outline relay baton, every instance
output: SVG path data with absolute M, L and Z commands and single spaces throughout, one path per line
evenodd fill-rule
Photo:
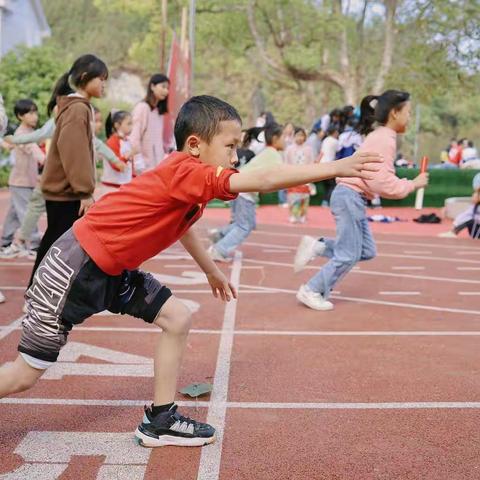
M 417 210 L 421 210 L 423 207 L 424 194 L 425 188 L 421 188 L 416 191 L 415 208 Z M 422 157 L 421 164 L 420 173 L 424 173 L 427 171 L 428 165 L 428 158 L 429 157 L 426 156 Z

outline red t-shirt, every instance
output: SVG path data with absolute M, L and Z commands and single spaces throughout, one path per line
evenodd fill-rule
M 207 203 L 214 198 L 229 200 L 236 198 L 237 194 L 230 192 L 230 177 L 236 170 L 208 165 L 182 152 L 174 152 L 154 169 L 144 173 L 116 191 L 106 195 L 89 209 L 86 215 L 74 223 L 73 232 L 82 247 L 102 271 L 110 275 L 118 275 L 125 269 L 134 269 L 181 238 L 191 226 L 200 218 Z

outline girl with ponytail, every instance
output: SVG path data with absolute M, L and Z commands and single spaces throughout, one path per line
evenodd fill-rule
M 72 226 L 74 222 L 84 214 L 93 203 L 93 195 L 95 186 L 94 131 L 94 112 L 90 102 L 91 98 L 98 98 L 103 95 L 105 82 L 108 77 L 108 69 L 103 61 L 90 53 L 77 58 L 70 69 L 58 80 L 48 106 L 49 112 L 56 108 L 54 132 L 41 180 L 41 190 L 46 202 L 47 222 L 47 229 L 39 247 L 31 278 L 30 285 L 38 266 L 52 244 Z
M 111 150 L 115 152 L 117 158 L 120 162 L 120 165 L 116 164 L 104 159 L 103 164 L 103 172 L 101 180 L 102 184 L 102 194 L 112 191 L 131 181 L 133 174 L 132 164 L 133 156 L 132 147 L 128 137 L 132 131 L 132 117 L 129 112 L 121 110 L 112 110 L 106 118 L 105 129 L 107 140 L 107 144 Z
M 349 177 L 337 179 L 337 184 L 331 198 L 331 209 L 336 221 L 336 238 L 322 238 L 318 239 L 308 236 L 303 236 L 296 253 L 294 267 L 297 272 L 303 269 L 309 261 L 318 256 L 328 257 L 329 261 L 306 284 L 302 285 L 297 293 L 297 300 L 312 309 L 321 310 L 331 310 L 334 306 L 328 299 L 335 284 L 356 265 L 357 261 L 368 260 L 376 256 L 375 242 L 371 233 L 366 215 L 365 202 L 376 194 L 385 198 L 398 199 L 404 198 L 415 190 L 426 186 L 428 182 L 428 173 L 422 173 L 413 180 L 400 179 L 395 175 L 394 162 L 396 151 L 397 135 L 405 132 L 410 118 L 410 96 L 407 92 L 388 90 L 378 96 L 368 95 L 361 101 L 361 114 L 357 131 L 367 137 L 357 152 L 372 152 L 380 154 L 383 158 L 381 168 L 372 174 L 372 179 L 361 179 Z

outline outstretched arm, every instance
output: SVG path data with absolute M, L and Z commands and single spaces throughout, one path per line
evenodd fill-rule
M 274 168 L 260 168 L 232 175 L 230 179 L 230 189 L 231 193 L 248 192 L 269 192 L 336 177 L 359 177 L 367 180 L 372 178 L 372 173 L 378 171 L 381 165 L 382 158 L 378 153 L 358 152 L 352 156 L 332 162 L 309 165 L 280 165 Z

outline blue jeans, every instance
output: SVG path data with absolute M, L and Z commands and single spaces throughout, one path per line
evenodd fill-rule
M 250 233 L 256 226 L 256 206 L 254 202 L 248 200 L 241 196 L 240 196 L 232 202 L 232 218 L 233 222 L 219 230 L 223 238 L 214 245 L 217 251 L 224 256 L 228 256 L 247 238 Z
M 323 256 L 330 259 L 308 283 L 310 289 L 321 294 L 327 299 L 333 287 L 341 278 L 353 268 L 358 261 L 373 259 L 376 255 L 376 246 L 366 218 L 365 201 L 360 194 L 345 186 L 338 185 L 332 193 L 330 206 L 336 222 L 336 239 L 324 239 L 326 246 Z

